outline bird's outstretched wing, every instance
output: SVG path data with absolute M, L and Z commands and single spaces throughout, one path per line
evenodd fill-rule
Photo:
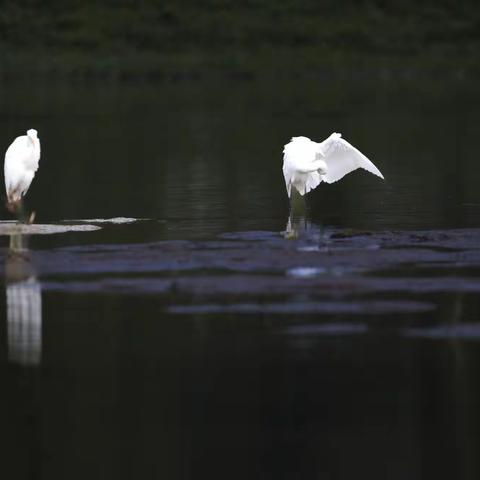
M 333 183 L 339 180 L 349 173 L 359 168 L 362 168 L 375 175 L 383 179 L 384 177 L 378 169 L 367 157 L 345 140 L 341 138 L 341 133 L 334 133 L 324 141 L 319 144 L 320 151 L 323 153 L 325 161 L 327 165 L 327 172 L 321 178 L 328 183 Z

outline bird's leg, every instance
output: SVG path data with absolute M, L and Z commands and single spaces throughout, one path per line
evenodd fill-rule
M 7 202 L 6 206 L 9 211 L 16 216 L 18 222 L 28 224 L 32 224 L 35 218 L 35 212 L 27 213 L 24 207 L 22 199 L 11 202 Z
M 17 210 L 16 212 L 17 218 L 20 223 L 27 223 L 26 213 L 24 207 L 22 199 L 17 202 L 18 204 Z
M 19 205 L 21 202 L 21 200 L 13 201 L 6 200 L 6 207 L 8 211 L 16 216 L 18 216 L 17 215 L 19 209 Z
M 295 189 L 297 188 L 292 187 L 290 201 L 290 213 L 287 225 L 285 234 L 285 238 L 290 239 L 294 239 L 298 238 L 300 231 L 305 229 L 302 226 L 303 221 L 306 219 L 307 212 L 307 208 L 305 198 Z
M 286 227 L 285 232 L 283 232 L 284 239 L 285 238 L 289 240 L 295 239 L 298 237 L 298 233 L 294 225 L 292 226 L 291 216 L 289 216 Z
M 295 220 L 298 219 L 305 218 L 307 212 L 307 208 L 306 204 L 305 197 L 300 194 L 296 189 L 297 188 L 292 188 L 291 196 L 290 201 L 290 217 Z

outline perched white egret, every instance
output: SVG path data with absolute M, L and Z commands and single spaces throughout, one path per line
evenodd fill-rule
M 383 179 L 383 175 L 367 157 L 341 137 L 340 133 L 333 133 L 325 141 L 318 143 L 313 141 L 306 137 L 293 137 L 289 143 L 284 146 L 284 157 L 283 170 L 288 196 L 292 197 L 292 185 L 302 196 L 315 188 L 323 181 L 327 183 L 333 183 L 339 180 L 349 173 L 361 167 Z
M 27 135 L 17 137 L 8 148 L 5 155 L 4 171 L 7 200 L 7 207 L 14 212 L 21 210 L 21 200 L 28 190 L 38 168 L 40 156 L 40 142 L 35 129 L 31 129 L 27 131 Z

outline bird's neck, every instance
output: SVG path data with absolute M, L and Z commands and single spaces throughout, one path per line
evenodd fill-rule
M 35 152 L 38 152 L 39 148 L 39 142 L 37 138 L 35 138 L 29 137 L 30 142 L 33 147 Z

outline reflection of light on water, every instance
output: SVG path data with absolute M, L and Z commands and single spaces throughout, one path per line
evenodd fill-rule
M 26 246 L 26 240 L 20 235 L 11 235 L 10 240 L 10 246 L 5 265 L 7 308 L 8 354 L 9 361 L 23 365 L 37 365 L 41 362 L 42 339 L 42 309 L 41 288 L 39 283 Z

